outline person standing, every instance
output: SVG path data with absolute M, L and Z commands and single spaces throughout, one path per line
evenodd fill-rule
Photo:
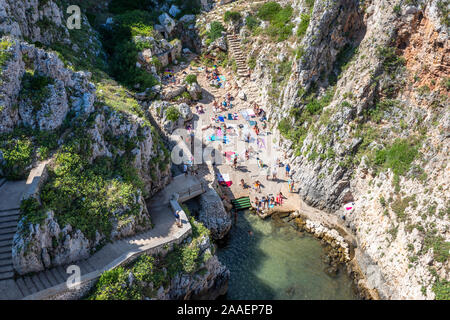
M 182 224 L 180 214 L 180 210 L 177 210 L 175 213 L 176 222 L 177 226 L 181 228 L 182 226 Z
M 266 207 L 266 198 L 264 195 L 261 200 L 262 204 L 262 209 L 264 210 Z
M 276 174 L 277 176 L 277 167 L 275 164 L 272 169 L 272 172 L 273 180 L 276 180 L 277 179 Z
M 289 163 L 287 163 L 285 168 L 286 172 L 286 177 L 289 177 L 291 168 L 290 167 Z
M 255 202 L 254 200 L 257 212 L 258 213 L 259 213 L 261 204 L 258 198 L 259 197 L 255 197 Z

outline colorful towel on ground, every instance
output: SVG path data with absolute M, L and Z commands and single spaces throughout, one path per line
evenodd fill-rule
M 219 173 L 218 172 L 217 176 L 219 184 L 223 185 L 228 187 L 232 185 L 232 181 L 230 179 L 228 174 L 223 174 L 223 175 Z
M 245 110 L 241 110 L 240 112 L 245 120 L 250 121 L 250 116 L 249 116 L 247 111 Z
M 257 122 L 256 121 L 248 120 L 249 123 L 251 127 L 256 126 Z
M 215 135 L 212 135 L 208 137 L 208 141 L 216 141 L 216 139 Z
M 254 112 L 252 109 L 248 109 L 246 110 L 248 115 L 253 118 L 253 117 L 257 117 L 256 116 Z
M 219 116 L 218 118 L 220 122 L 224 122 L 225 120 L 223 116 Z
M 235 152 L 230 151 L 226 151 L 228 152 L 225 152 L 226 159 L 229 161 L 230 161 L 234 158 Z

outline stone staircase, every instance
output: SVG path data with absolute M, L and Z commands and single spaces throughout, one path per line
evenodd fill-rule
M 122 261 L 123 257 L 132 254 L 140 254 L 173 242 L 179 242 L 189 235 L 191 227 L 185 216 L 183 220 L 183 228 L 178 228 L 175 224 L 175 219 L 169 201 L 176 192 L 180 197 L 178 201 L 182 202 L 205 192 L 205 188 L 197 178 L 190 175 L 185 178 L 184 174 L 174 178 L 172 182 L 156 195 L 147 203 L 152 221 L 156 226 L 152 229 L 125 239 L 115 241 L 106 245 L 87 259 L 70 264 L 80 266 L 81 276 L 91 275 L 100 276 L 103 271 L 108 270 L 117 262 Z M 14 276 L 11 248 L 19 214 L 19 209 L 4 209 L 8 197 L 14 197 L 10 203 L 19 203 L 22 195 L 29 192 L 30 185 L 23 181 L 17 182 L 7 181 L 5 185 L 0 188 L 0 239 L 5 238 L 5 242 L 0 240 L 0 300 L 7 299 L 45 299 L 53 295 L 66 294 L 68 289 L 65 285 L 66 281 L 70 275 L 66 271 L 66 266 L 59 266 L 40 272 L 23 276 Z
M 12 279 L 14 275 L 12 260 L 12 254 L 11 250 L 14 234 L 15 234 L 19 217 L 19 207 L 21 196 L 27 187 L 25 181 L 7 181 L 3 177 L 0 180 L 0 281 L 10 279 Z
M 236 62 L 237 68 L 237 75 L 240 77 L 249 77 L 249 69 L 244 55 L 241 49 L 241 44 L 240 40 L 237 35 L 229 33 L 227 33 L 227 38 L 228 46 L 231 51 Z

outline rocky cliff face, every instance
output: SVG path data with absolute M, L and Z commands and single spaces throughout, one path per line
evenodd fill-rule
M 193 274 L 183 273 L 178 273 L 171 281 L 167 288 L 160 288 L 157 293 L 157 299 L 160 300 L 216 300 L 220 295 L 224 295 L 227 291 L 228 287 L 228 281 L 230 277 L 230 272 L 218 259 L 216 255 L 212 255 L 213 246 L 208 238 L 204 237 L 200 245 L 201 254 L 211 256 L 199 267 L 198 271 Z
M 21 125 L 28 126 L 40 130 L 53 130 L 60 127 L 69 112 L 79 115 L 94 112 L 95 87 L 90 81 L 90 73 L 82 72 L 74 72 L 65 68 L 62 62 L 55 53 L 50 52 L 37 48 L 33 45 L 10 38 L 4 38 L 5 42 L 9 43 L 9 49 L 10 57 L 6 62 L 1 75 L 3 80 L 0 86 L 2 108 L 0 112 L 0 132 L 4 133 L 12 131 L 14 127 Z M 34 87 L 34 82 L 42 86 Z
M 250 64 L 254 63 L 251 79 L 260 90 L 262 106 L 268 113 L 278 141 L 293 169 L 293 178 L 299 188 L 299 193 L 308 204 L 345 218 L 344 224 L 357 236 L 359 249 L 357 259 L 371 287 L 377 289 L 382 299 L 431 299 L 435 297 L 434 285 L 441 279 L 449 279 L 448 241 L 450 224 L 448 217 L 449 195 L 449 182 L 445 174 L 448 169 L 449 127 L 448 88 L 449 60 L 448 23 L 445 19 L 448 14 L 448 1 L 415 1 L 405 4 L 397 1 L 388 5 L 382 1 L 367 1 L 314 1 L 278 1 L 283 5 L 292 5 L 293 34 L 284 41 L 275 41 L 264 32 L 269 22 L 260 21 L 256 34 L 241 20 L 238 30 Z M 238 1 L 233 10 L 241 10 L 241 16 L 256 16 L 257 9 L 244 1 Z M 356 209 L 348 215 L 342 205 L 353 200 Z
M 31 42 L 39 42 L 45 44 L 50 44 L 56 40 L 61 40 L 70 45 L 69 33 L 65 25 L 63 9 L 58 6 L 57 2 L 52 0 L 48 1 L 31 0 L 27 1 L 1 0 L 0 3 L 0 32 L 6 34 L 23 39 L 27 39 Z
M 51 159 L 48 166 L 48 181 L 42 182 L 36 201 L 32 206 L 24 206 L 18 229 L 13 242 L 13 261 L 15 269 L 19 274 L 42 271 L 46 268 L 69 263 L 87 257 L 108 239 L 118 239 L 151 228 L 151 219 L 144 200 L 163 188 L 170 180 L 170 170 L 168 154 L 158 134 L 150 124 L 134 98 L 116 83 L 101 84 L 99 89 L 92 81 L 90 71 L 73 71 L 75 63 L 78 67 L 81 60 L 87 65 L 90 58 L 100 59 L 98 36 L 89 25 L 85 16 L 81 17 L 83 30 L 72 37 L 65 25 L 62 3 L 53 1 L 1 1 L 0 6 L 0 31 L 5 34 L 1 40 L 0 127 L 0 174 L 8 166 L 11 156 L 27 157 L 27 171 L 39 161 Z M 57 208 L 55 192 L 61 192 L 60 183 L 63 179 L 69 193 L 81 187 L 94 183 L 105 192 L 98 195 L 97 209 L 107 209 L 107 214 L 100 217 L 111 229 L 87 233 L 86 223 L 78 212 L 70 224 L 63 218 L 65 210 L 70 211 L 78 196 L 68 201 L 66 209 Z M 68 178 L 71 170 L 65 175 L 57 173 L 62 167 L 73 164 L 65 156 L 73 157 L 74 140 L 84 167 L 78 177 Z M 114 172 L 96 171 L 104 159 L 114 166 L 109 170 L 118 170 L 117 163 L 121 158 L 127 159 L 127 169 L 122 165 L 119 176 L 107 177 Z M 30 153 L 20 154 L 21 150 L 13 148 L 23 139 L 30 142 Z M 85 204 L 90 192 L 78 190 Z M 50 50 L 54 46 L 60 50 L 61 45 L 69 47 L 63 53 Z M 87 180 L 80 185 L 75 185 L 78 178 Z M 68 61 L 67 57 L 77 57 L 77 61 Z M 47 144 L 45 153 L 41 143 Z M 55 140 L 47 149 L 50 139 Z M 87 175 L 88 168 L 95 170 Z

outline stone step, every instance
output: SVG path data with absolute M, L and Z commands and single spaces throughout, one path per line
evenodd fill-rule
M 48 280 L 51 284 L 51 286 L 55 286 L 59 284 L 60 282 L 53 274 L 52 270 L 48 270 L 44 272 L 43 273 L 43 274 Z
M 0 253 L 0 260 L 9 259 L 13 258 L 12 257 L 12 251 L 8 251 L 10 252 Z
M 0 266 L 0 273 L 12 272 L 13 270 L 13 265 L 11 264 L 8 265 Z
M 12 257 L 11 254 L 8 258 L 0 259 L 0 266 L 3 266 L 12 265 Z
M 16 233 L 17 227 L 18 226 L 13 226 L 15 227 L 4 228 L 0 229 L 0 235 L 5 234 L 12 233 Z
M 28 276 L 24 277 L 23 279 L 26 286 L 29 290 L 31 293 L 32 294 L 38 291 L 37 287 L 34 284 L 31 280 L 32 279 Z
M 88 264 L 86 260 L 79 262 L 78 264 L 81 270 L 81 273 L 82 275 L 87 274 L 95 270 L 92 266 Z
M 12 244 L 13 240 L 11 239 L 7 240 L 0 241 L 0 248 L 7 247 L 10 249 L 11 249 Z
M 12 279 L 14 275 L 14 272 L 12 271 L 10 272 L 0 273 L 0 280 L 3 280 Z
M 59 266 L 55 268 L 54 268 L 56 275 L 57 273 L 60 277 L 60 281 L 61 283 L 65 283 L 67 279 L 70 276 L 65 272 L 65 268 L 61 267 L 63 266 Z
M 15 232 L 10 232 L 8 233 L 0 234 L 0 241 L 8 240 L 12 240 L 14 236 Z
M 16 284 L 23 295 L 26 296 L 30 295 L 31 293 L 30 289 L 28 289 L 27 284 L 26 286 L 25 282 L 23 278 L 19 278 L 16 280 Z
M 51 282 L 47 278 L 45 275 L 45 272 L 39 272 L 37 275 L 39 279 L 44 286 L 45 290 L 46 289 L 53 286 Z
M 32 276 L 31 275 L 31 280 L 35 286 L 38 290 L 39 291 L 41 291 L 45 289 L 46 288 L 45 286 L 39 278 L 37 274 L 36 274 Z
M 13 209 L 1 210 L 0 211 L 0 217 L 12 215 L 19 214 L 19 210 L 21 209 L 17 208 L 11 208 Z
M 19 214 L 11 214 L 13 215 L 1 216 L 0 217 L 0 225 L 7 222 L 15 222 L 17 225 L 17 222 L 19 218 Z
M 16 227 L 17 225 L 17 221 L 10 221 L 8 222 L 4 222 L 0 224 L 0 232 L 3 229 L 12 227 Z

